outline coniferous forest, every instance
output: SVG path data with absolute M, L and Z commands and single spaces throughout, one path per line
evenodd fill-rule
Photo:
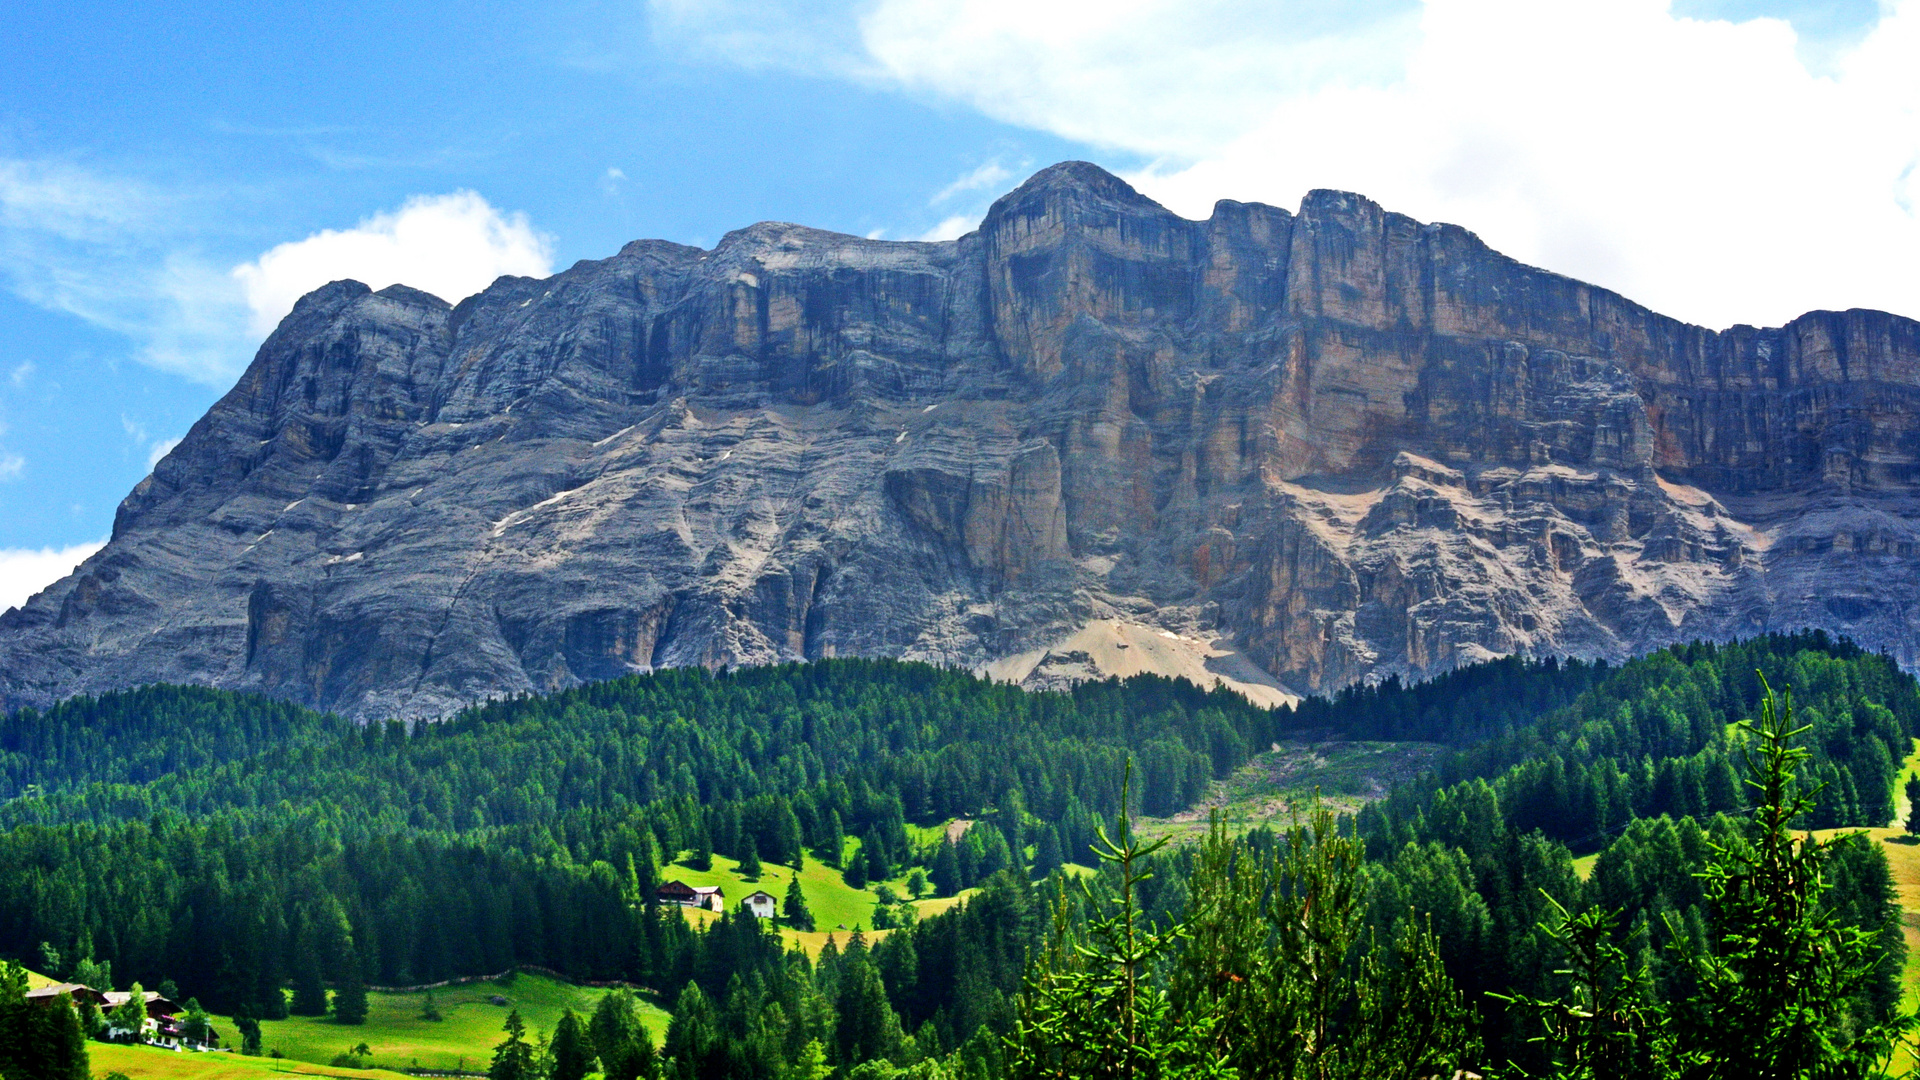
M 1621 665 L 1507 658 L 1412 686 L 1390 681 L 1269 712 L 1232 694 L 1150 676 L 1035 694 L 925 665 L 858 659 L 729 671 L 676 670 L 477 706 L 436 725 L 361 725 L 253 696 L 164 685 L 20 712 L 0 721 L 0 959 L 60 955 L 153 986 L 165 979 L 238 1027 L 353 993 L 529 967 L 649 988 L 674 1015 L 663 1046 L 599 1055 L 607 1075 L 674 1077 L 1318 1076 L 1871 1076 L 1897 1036 L 1903 948 L 1894 885 L 1880 847 L 1860 838 L 1805 842 L 1806 830 L 1885 825 L 1895 816 L 1895 781 L 1920 729 L 1920 686 L 1887 658 L 1814 634 L 1676 647 Z M 787 866 L 820 861 L 864 882 L 917 871 L 963 904 L 876 935 L 840 934 L 816 959 L 786 948 L 768 923 L 734 912 L 698 924 L 654 897 L 675 863 L 719 856 Z M 1275 743 L 1303 740 L 1419 741 L 1443 747 L 1430 769 L 1348 818 L 1322 808 L 1239 833 L 1222 820 L 1203 844 L 1144 842 L 1128 821 L 1173 814 Z M 957 840 L 936 827 L 957 818 L 974 822 Z

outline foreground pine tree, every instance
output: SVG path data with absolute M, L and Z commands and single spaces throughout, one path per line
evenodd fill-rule
M 1196 861 L 1185 928 L 1189 940 L 1173 976 L 1174 999 L 1181 1011 L 1215 1015 L 1216 1045 L 1244 1078 L 1348 1077 L 1384 1080 L 1451 1075 L 1478 1054 L 1477 1020 L 1443 969 L 1432 933 L 1411 917 L 1396 940 L 1380 943 L 1368 929 L 1368 884 L 1363 843 L 1341 832 L 1333 813 L 1318 806 L 1266 855 L 1230 838 L 1218 817 Z
M 1072 923 L 1065 893 L 1056 898 L 1051 942 L 1023 992 L 1016 1029 L 1010 1040 L 1010 1076 L 1018 1080 L 1230 1080 L 1236 1073 L 1214 1046 L 1215 1015 L 1203 1008 L 1177 1014 L 1167 993 L 1155 980 L 1155 965 L 1186 937 L 1183 928 L 1155 931 L 1139 907 L 1137 889 L 1152 876 L 1145 861 L 1167 844 L 1167 837 L 1144 845 L 1135 837 L 1124 814 L 1117 823 L 1118 841 L 1100 828 L 1094 854 L 1118 873 L 1118 898 L 1113 904 L 1101 904 L 1082 880 L 1082 897 L 1094 911 L 1083 928 Z M 1130 793 L 1130 771 L 1122 792 Z
M 1645 966 L 1633 966 L 1612 939 L 1614 914 L 1597 910 L 1563 916 L 1548 932 L 1566 951 L 1568 988 L 1560 999 L 1507 998 L 1535 1018 L 1550 1065 L 1542 1075 L 1559 1080 L 1588 1080 L 1627 1075 L 1686 1080 L 1813 1080 L 1878 1077 L 1916 1023 L 1912 1014 L 1875 1015 L 1866 992 L 1879 962 L 1875 932 L 1844 924 L 1824 900 L 1830 887 L 1825 870 L 1842 838 L 1795 837 L 1792 826 L 1815 806 L 1815 794 L 1799 780 L 1799 767 L 1811 755 L 1793 742 L 1810 729 L 1793 727 L 1791 693 L 1778 700 L 1768 687 L 1758 722 L 1742 721 L 1753 808 L 1749 837 L 1715 845 L 1702 877 L 1710 932 L 1704 948 L 1690 947 L 1688 935 L 1673 927 L 1674 946 L 1696 989 L 1682 1000 L 1657 1002 Z

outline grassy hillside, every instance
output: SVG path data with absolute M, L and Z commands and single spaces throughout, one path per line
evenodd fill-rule
M 324 1017 L 298 1017 L 262 1022 L 262 1045 L 267 1052 L 278 1050 L 289 1059 L 323 1065 L 363 1041 L 373 1052 L 369 1063 L 381 1067 L 484 1070 L 495 1046 L 503 1039 L 502 1028 L 510 1009 L 518 1009 L 531 1032 L 554 1030 L 565 1008 L 589 1015 L 605 990 L 568 985 L 542 976 L 523 974 L 507 979 L 433 991 L 441 1022 L 421 1019 L 425 993 L 370 993 L 368 1022 L 360 1026 L 341 1026 Z M 649 1003 L 645 1019 L 657 1042 L 663 1038 L 669 1016 Z M 494 995 L 507 999 L 505 1006 L 492 1003 Z
M 103 1077 L 119 1071 L 134 1080 L 263 1080 L 270 1076 L 297 1076 L 375 1078 L 379 1080 L 408 1080 L 405 1074 L 383 1069 L 351 1070 L 292 1060 L 244 1057 L 233 1053 L 184 1054 L 151 1048 L 94 1043 L 90 1045 L 91 1066 L 96 1077 Z
M 890 931 L 873 929 L 873 915 L 878 904 L 877 885 L 886 884 L 901 898 L 908 896 L 905 875 L 888 882 L 875 882 L 860 890 L 847 885 L 838 870 L 817 861 L 808 861 L 799 872 L 802 893 L 815 920 L 816 931 L 802 932 L 783 926 L 779 929 L 786 944 L 802 948 L 809 956 L 817 956 L 830 936 L 843 944 L 854 929 L 861 929 L 869 940 L 883 939 Z M 791 867 L 763 862 L 761 876 L 754 882 L 740 876 L 738 860 L 715 854 L 711 870 L 699 871 L 680 861 L 661 869 L 661 880 L 678 880 L 693 886 L 719 886 L 730 911 L 752 892 L 763 890 L 783 900 L 795 873 Z M 975 890 L 965 890 L 957 897 L 927 898 L 914 903 L 922 919 L 947 910 Z M 688 916 L 703 925 L 713 917 L 710 912 L 688 911 Z M 932 836 L 944 835 L 944 825 L 926 830 Z M 859 840 L 848 841 L 849 854 L 859 849 Z

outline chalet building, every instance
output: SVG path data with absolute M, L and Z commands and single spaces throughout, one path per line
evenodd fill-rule
M 148 1045 L 177 1050 L 198 1050 L 216 1048 L 220 1040 L 217 1032 L 209 1023 L 204 1040 L 191 1039 L 186 1036 L 181 1015 L 184 1011 L 180 1005 L 154 991 L 144 991 L 143 997 L 147 1018 L 138 1034 L 126 1029 L 109 1026 L 104 1033 L 107 1041 L 124 1042 L 138 1042 Z M 125 1004 L 131 997 L 130 992 L 110 991 L 98 994 L 103 1011 L 108 1012 Z
M 724 901 L 719 886 L 690 886 L 677 880 L 670 880 L 656 888 L 656 900 L 661 903 L 698 908 L 717 912 L 724 911 Z
M 772 895 L 764 891 L 757 891 L 742 899 L 741 908 L 752 916 L 763 919 L 776 917 L 778 910 L 778 900 Z

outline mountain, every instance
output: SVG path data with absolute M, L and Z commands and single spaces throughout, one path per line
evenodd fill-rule
M 414 289 L 333 282 L 299 301 L 237 384 L 126 499 L 104 550 L 0 621 L 0 696 L 10 707 L 155 680 L 247 689 L 360 717 L 435 717 L 473 700 L 665 667 L 872 654 L 934 660 L 1036 685 L 1141 669 L 1227 681 L 1263 701 L 1515 652 L 1621 658 L 1666 642 L 1812 627 L 1843 633 L 1912 667 L 1919 644 L 1916 471 L 1920 456 L 1920 323 L 1876 311 L 1813 312 L 1781 328 L 1712 331 L 1659 316 L 1612 293 L 1503 258 L 1462 228 L 1413 222 L 1354 194 L 1315 190 L 1297 211 L 1222 201 L 1205 222 L 1179 218 L 1093 165 L 1069 162 L 1046 169 L 995 203 L 976 232 L 947 243 L 881 242 L 771 222 L 729 234 L 712 251 L 647 240 L 545 279 L 505 278 L 455 307 Z

